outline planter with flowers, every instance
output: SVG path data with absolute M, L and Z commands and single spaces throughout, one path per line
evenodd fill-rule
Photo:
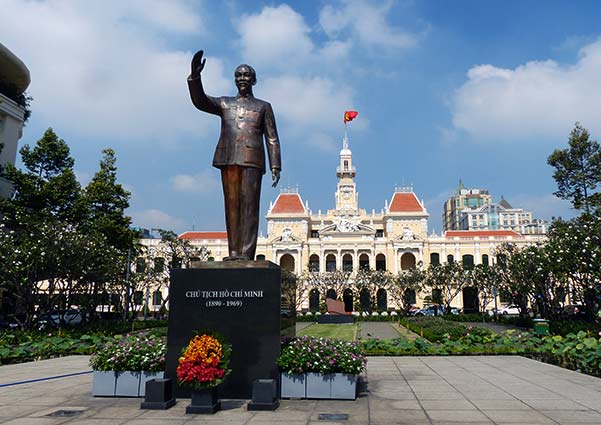
M 90 364 L 94 371 L 92 392 L 93 396 L 118 397 L 143 397 L 145 393 L 145 384 L 148 380 L 163 377 L 165 367 L 166 345 L 164 338 L 154 335 L 135 334 L 137 335 L 116 336 L 114 340 L 97 349 L 90 359 Z
M 301 337 L 287 342 L 283 347 L 277 363 L 281 371 L 281 398 L 341 399 L 356 399 L 357 376 L 365 369 L 367 360 L 362 350 L 357 343 L 321 338 Z
M 217 396 L 217 388 L 230 372 L 228 368 L 231 351 L 231 346 L 226 343 L 222 335 L 212 332 L 202 332 L 194 336 L 182 351 L 182 355 L 179 359 L 176 371 L 179 386 L 191 389 L 192 398 L 191 403 L 186 409 L 186 413 L 214 413 L 221 408 Z

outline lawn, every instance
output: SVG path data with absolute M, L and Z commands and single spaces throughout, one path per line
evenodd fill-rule
M 359 329 L 357 324 L 347 324 L 343 325 L 335 324 L 313 324 L 298 332 L 298 336 L 323 337 L 349 341 L 353 341 L 357 339 Z

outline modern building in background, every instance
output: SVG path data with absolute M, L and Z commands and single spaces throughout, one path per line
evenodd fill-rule
M 445 231 L 452 230 L 468 230 L 473 231 L 493 230 L 509 230 L 524 234 L 546 234 L 548 227 L 548 223 L 541 219 L 534 219 L 531 211 L 513 207 L 502 195 L 500 202 L 493 203 L 489 191 L 484 189 L 467 189 L 460 180 L 456 193 L 445 202 L 443 213 L 443 227 Z
M 472 189 L 467 189 L 460 179 L 458 186 L 454 195 L 445 202 L 443 209 L 443 228 L 445 231 L 450 230 L 461 230 L 461 213 L 466 210 L 475 209 L 492 204 L 492 197 L 487 190 L 474 188 Z
M 479 264 L 492 264 L 497 248 L 506 241 L 521 246 L 543 241 L 545 235 L 533 234 L 524 235 L 515 230 L 447 230 L 442 235 L 428 234 L 428 222 L 429 214 L 423 201 L 419 199 L 412 187 L 396 187 L 381 209 L 371 211 L 361 208 L 355 178 L 357 172 L 348 141 L 345 137 L 336 170 L 337 183 L 332 209 L 312 211 L 297 189 L 284 189 L 270 205 L 267 215 L 267 235 L 258 237 L 257 260 L 269 260 L 298 275 L 308 271 L 315 272 L 346 271 L 355 273 L 362 269 L 385 270 L 395 275 L 416 268 L 426 268 L 431 264 L 458 261 L 468 266 Z M 222 231 L 201 232 L 189 231 L 179 236 L 189 241 L 193 247 L 210 253 L 210 260 L 220 261 L 228 255 L 227 234 Z M 459 207 L 481 207 L 492 204 L 491 196 L 484 190 L 470 190 L 460 187 L 457 194 L 458 203 L 454 203 L 456 215 Z M 326 295 L 311 289 L 300 295 L 302 301 L 302 310 L 313 310 Z M 474 291 L 469 289 L 456 298 L 452 305 L 459 308 L 477 308 Z M 336 294 L 351 310 L 359 296 L 350 286 L 341 294 Z M 380 287 L 377 295 L 379 308 L 391 309 L 396 307 Z M 433 295 L 427 291 L 416 295 L 415 303 L 422 306 L 425 298 Z M 165 298 L 168 289 L 164 288 L 157 298 Z M 156 239 L 148 239 L 144 244 L 157 245 Z
M 30 76 L 29 71 L 23 62 L 6 47 L 0 43 L 0 142 L 3 147 L 0 153 L 0 168 L 9 162 L 14 164 L 16 157 L 18 141 L 22 135 L 23 124 L 25 119 L 25 110 L 23 106 L 19 104 L 18 97 L 23 95 L 30 83 Z M 0 177 L 0 197 L 11 197 L 14 189 L 12 183 Z

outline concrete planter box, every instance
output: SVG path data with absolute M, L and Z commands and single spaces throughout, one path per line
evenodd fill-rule
M 354 400 L 356 399 L 357 385 L 357 375 L 349 374 L 336 373 L 331 375 L 332 376 L 331 385 L 330 398 L 335 399 L 343 399 Z
M 332 374 L 308 373 L 306 375 L 306 398 L 311 399 L 327 399 L 331 398 L 331 386 Z
M 92 395 L 96 397 L 145 397 L 145 386 L 146 382 L 152 379 L 159 379 L 163 378 L 164 372 L 132 371 L 124 371 L 120 372 L 112 371 L 94 371 L 93 376 Z
M 293 374 L 281 373 L 281 398 L 306 398 L 306 374 Z
M 112 371 L 93 371 L 93 375 L 92 394 L 95 397 L 115 397 L 116 372 Z
M 139 395 L 140 379 L 143 372 L 133 372 L 125 371 L 123 372 L 117 372 L 115 396 L 122 397 L 138 397 Z
M 331 374 L 309 373 L 302 375 L 292 375 L 285 373 L 281 373 L 281 398 L 331 399 L 352 400 L 356 400 L 358 375 L 337 373 Z
M 137 394 L 141 397 L 145 397 L 146 382 L 153 379 L 162 379 L 164 374 L 164 372 L 152 372 L 143 371 L 141 374 L 139 389 L 139 393 Z

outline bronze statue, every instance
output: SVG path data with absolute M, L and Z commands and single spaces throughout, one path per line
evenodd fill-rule
M 273 110 L 270 104 L 253 96 L 252 86 L 256 84 L 256 72 L 251 66 L 244 64 L 238 66 L 234 74 L 238 95 L 234 97 L 212 97 L 205 94 L 201 80 L 201 73 L 204 68 L 206 60 L 201 49 L 194 56 L 191 63 L 191 74 L 188 78 L 189 91 L 194 106 L 198 109 L 221 117 L 221 132 L 213 160 L 213 166 L 220 169 L 224 196 L 229 255 L 223 260 L 253 260 L 255 256 L 259 218 L 260 193 L 262 176 L 265 172 L 265 151 L 263 145 L 263 136 L 265 139 L 274 188 L 279 181 L 281 166 L 280 147 Z

